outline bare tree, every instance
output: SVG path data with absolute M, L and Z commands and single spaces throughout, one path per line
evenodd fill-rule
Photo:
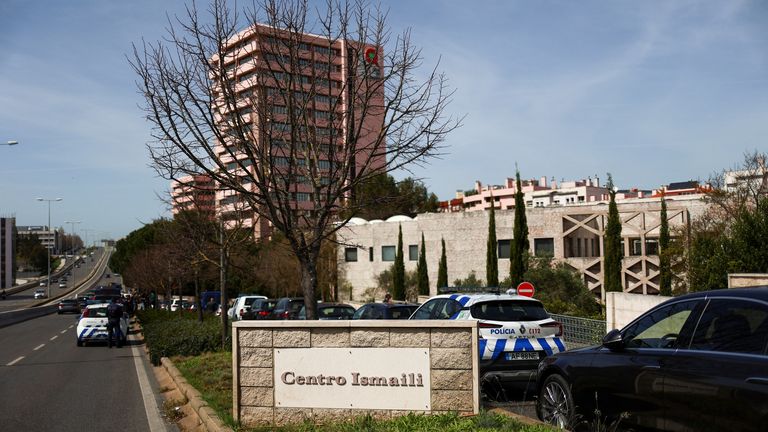
M 422 52 L 413 46 L 409 30 L 393 37 L 388 27 L 385 13 L 363 1 L 328 0 L 324 8 L 315 9 L 302 0 L 258 0 L 255 8 L 242 11 L 232 9 L 225 0 L 213 0 L 204 17 L 192 3 L 184 17 L 170 20 L 167 39 L 135 47 L 130 63 L 139 77 L 138 86 L 145 99 L 147 118 L 153 126 L 153 142 L 148 145 L 153 168 L 166 179 L 204 172 L 216 181 L 218 187 L 233 191 L 254 214 L 256 227 L 265 221 L 284 235 L 299 262 L 308 319 L 316 319 L 317 264 L 322 242 L 330 237 L 356 214 L 354 190 L 375 175 L 421 165 L 440 152 L 445 136 L 461 122 L 445 112 L 452 96 L 445 77 L 434 69 L 421 76 Z M 351 209 L 341 216 L 340 208 Z
M 724 170 L 711 176 L 709 182 L 713 188 L 712 192 L 708 194 L 707 199 L 716 206 L 716 211 L 725 212 L 724 217 L 733 218 L 746 206 L 750 208 L 757 208 L 762 200 L 768 199 L 768 154 L 755 151 L 745 153 L 741 164 L 731 169 Z

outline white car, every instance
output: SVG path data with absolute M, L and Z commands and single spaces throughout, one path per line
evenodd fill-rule
M 530 382 L 536 378 L 537 366 L 543 358 L 566 350 L 565 344 L 562 338 L 563 328 L 561 324 L 552 319 L 538 300 L 520 295 L 495 293 L 489 292 L 487 288 L 485 292 L 444 294 L 433 297 L 419 307 L 409 319 L 414 320 L 436 319 L 455 320 L 478 320 L 479 340 L 480 377 L 484 380 L 498 380 L 504 382 Z
M 34 293 L 34 299 L 42 299 L 47 297 L 46 290 L 42 289 L 36 289 Z
M 248 311 L 255 300 L 260 299 L 267 299 L 267 297 L 259 295 L 244 295 L 235 299 L 235 301 L 232 307 L 228 309 L 228 313 L 229 317 L 232 321 L 236 321 L 242 319 L 242 316 Z
M 89 305 L 85 308 L 78 321 L 77 328 L 77 346 L 82 346 L 86 343 L 95 341 L 104 342 L 108 342 L 107 321 L 107 308 L 110 303 L 98 303 Z M 120 321 L 120 328 L 122 335 L 122 344 L 125 344 L 128 332 L 128 315 L 124 313 Z

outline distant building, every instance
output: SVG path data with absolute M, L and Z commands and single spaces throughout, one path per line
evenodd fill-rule
M 15 279 L 16 263 L 15 259 L 16 251 L 16 235 L 15 218 L 9 217 L 0 217 L 0 289 L 10 288 L 14 285 Z
M 51 249 L 51 254 L 58 254 L 61 249 L 61 233 L 56 230 L 50 230 L 48 226 L 17 226 L 17 233 L 21 236 L 27 236 L 32 235 L 37 236 L 43 246 L 43 247 Z
M 726 172 L 724 178 L 724 187 L 727 192 L 736 192 L 741 191 L 760 194 L 764 195 L 768 194 L 768 167 L 764 158 L 760 157 L 756 160 L 756 165 L 750 169 L 736 170 Z
M 607 196 L 607 189 L 599 185 L 599 178 L 558 183 L 553 180 L 548 182 L 546 176 L 538 180 L 521 180 L 521 189 L 524 195 L 524 200 L 526 207 L 542 207 L 589 203 L 603 201 Z M 476 211 L 489 209 L 492 201 L 497 209 L 513 209 L 517 190 L 515 178 L 507 178 L 503 186 L 483 186 L 478 180 L 475 184 L 474 192 L 470 194 L 464 193 L 463 204 L 465 211 Z
M 690 181 L 677 182 L 671 183 L 656 191 L 653 196 L 656 197 L 660 197 L 662 193 L 666 197 L 686 195 L 698 195 L 712 192 L 712 187 L 708 184 L 701 185 L 698 181 L 688 180 Z

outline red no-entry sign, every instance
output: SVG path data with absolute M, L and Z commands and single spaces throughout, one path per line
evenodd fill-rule
M 533 297 L 535 292 L 535 289 L 533 284 L 529 282 L 521 282 L 517 287 L 517 291 L 518 295 L 529 297 Z

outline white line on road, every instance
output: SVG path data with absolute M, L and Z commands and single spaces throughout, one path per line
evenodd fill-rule
M 57 337 L 58 339 L 58 335 L 54 335 L 54 336 L 50 338 L 50 341 L 52 341 L 56 339 Z
M 68 328 L 70 329 L 74 327 L 74 325 L 70 325 Z
M 63 334 L 66 333 L 67 329 L 63 330 L 59 333 Z
M 22 356 L 6 364 L 6 366 L 11 366 L 17 363 L 26 357 Z
M 168 431 L 163 421 L 155 399 L 153 391 L 149 383 L 149 379 L 142 363 L 142 354 L 135 344 L 132 348 L 132 353 L 134 358 L 134 362 L 137 373 L 140 389 L 142 396 L 149 426 L 151 432 Z M 134 335 L 131 335 L 130 340 L 135 340 Z
M 40 344 L 40 345 L 34 348 L 33 350 L 36 351 L 44 347 L 46 345 L 44 344 Z

